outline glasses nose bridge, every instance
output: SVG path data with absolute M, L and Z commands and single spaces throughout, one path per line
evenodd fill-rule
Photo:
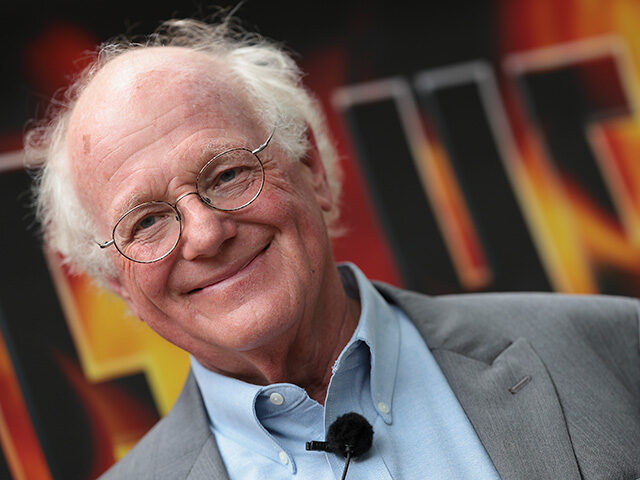
M 199 195 L 197 191 L 189 191 L 191 192 L 187 192 L 179 196 L 173 204 L 173 206 L 176 210 L 179 202 L 184 198 L 191 195 Z
M 201 203 L 210 208 L 211 209 L 218 210 L 212 206 L 204 200 L 197 190 L 188 192 L 187 192 L 179 196 L 173 204 L 173 207 L 177 212 L 179 216 L 180 222 L 182 224 L 182 228 L 184 228 L 184 220 L 185 222 L 184 214 L 182 210 L 178 208 L 178 203 L 183 199 L 191 195 L 197 196 Z

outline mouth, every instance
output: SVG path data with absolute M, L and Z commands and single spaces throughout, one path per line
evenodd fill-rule
M 247 261 L 236 266 L 233 266 L 226 271 L 219 274 L 214 278 L 206 281 L 200 286 L 193 289 L 187 292 L 188 295 L 192 295 L 205 289 L 214 286 L 231 279 L 248 270 L 255 263 L 256 259 L 260 258 L 267 250 L 272 243 L 268 243 L 265 247 L 256 254 L 248 259 Z

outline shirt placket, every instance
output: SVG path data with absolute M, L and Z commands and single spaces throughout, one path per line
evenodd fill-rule
M 369 357 L 366 353 L 367 346 L 362 342 L 352 345 L 353 350 L 346 353 L 340 360 L 330 382 L 325 407 L 325 432 L 327 432 L 330 425 L 337 417 L 349 412 L 355 412 L 366 417 L 370 423 L 375 423 L 378 415 L 371 415 L 375 410 L 369 408 L 364 412 L 361 403 L 367 402 L 371 403 L 371 395 L 363 387 L 363 379 L 369 376 Z M 351 461 L 347 478 L 354 478 L 388 480 L 392 479 L 391 475 L 376 447 L 375 431 L 371 450 L 358 459 Z M 344 469 L 346 459 L 339 455 L 331 453 L 325 453 L 327 461 L 336 479 L 340 479 Z M 364 392 L 364 399 L 360 398 Z

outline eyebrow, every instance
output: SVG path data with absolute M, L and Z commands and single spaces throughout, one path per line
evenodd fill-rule
M 237 148 L 246 148 L 252 150 L 251 146 L 247 146 L 243 145 L 238 142 L 231 142 L 227 141 L 221 142 L 213 140 L 204 145 L 198 157 L 198 172 L 212 159 L 216 156 L 230 150 Z M 141 204 L 153 201 L 161 201 L 156 198 L 152 198 L 149 194 L 141 191 L 136 191 L 131 193 L 117 210 L 117 214 L 116 221 L 132 209 Z M 163 200 L 168 203 L 172 203 L 171 201 Z M 185 160 L 183 157 L 177 161 Z M 195 178 L 194 180 L 194 189 L 195 187 Z
M 229 150 L 237 148 L 247 148 L 251 150 L 250 146 L 239 144 L 236 142 L 227 142 L 227 141 L 220 143 L 213 140 L 205 145 L 201 150 L 200 159 L 203 160 L 202 165 L 203 166 L 210 160 L 216 156 Z
M 128 212 L 132 209 L 141 204 L 151 201 L 155 201 L 152 199 L 150 200 L 148 194 L 139 191 L 135 191 L 128 196 L 126 200 L 117 210 L 116 221 L 121 218 L 124 214 Z

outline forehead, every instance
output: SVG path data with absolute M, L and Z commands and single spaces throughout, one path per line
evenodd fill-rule
M 145 169 L 145 176 L 161 172 L 166 165 L 151 164 L 149 158 L 176 158 L 181 155 L 204 155 L 207 148 L 214 151 L 231 143 L 248 142 L 256 123 L 253 119 L 253 112 L 243 92 L 237 88 L 232 76 L 220 62 L 201 53 L 175 48 L 158 48 L 124 54 L 105 66 L 85 89 L 72 113 L 67 140 L 73 179 L 81 201 L 91 210 L 104 211 L 105 205 L 96 205 L 96 192 L 102 198 L 107 197 L 112 183 L 118 183 L 118 175 L 137 169 Z M 246 139 L 236 138 L 228 132 L 245 132 Z
M 87 86 L 76 103 L 70 119 L 68 142 L 73 145 L 80 138 L 84 138 L 85 148 L 87 135 L 94 135 L 101 138 L 112 132 L 116 133 L 159 118 L 170 108 L 182 108 L 187 111 L 205 107 L 220 110 L 227 119 L 246 117 L 248 103 L 229 70 L 222 61 L 206 54 L 175 47 L 157 47 L 128 52 L 116 58 L 103 67 Z

